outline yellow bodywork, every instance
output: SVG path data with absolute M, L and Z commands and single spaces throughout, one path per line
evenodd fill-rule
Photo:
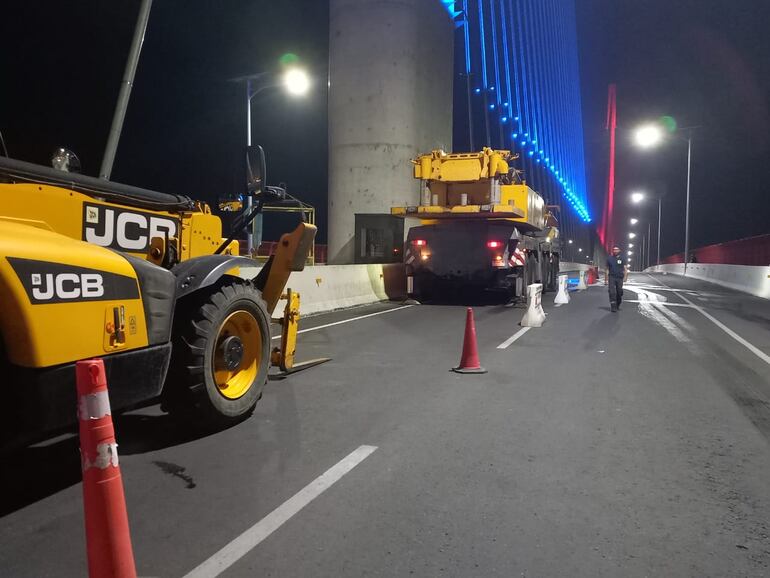
M 139 257 L 157 261 L 150 253 L 152 238 L 167 238 L 176 247 L 179 260 L 186 260 L 194 257 L 212 254 L 223 243 L 221 220 L 212 213 L 206 204 L 198 202 L 194 211 L 169 212 L 143 209 L 107 202 L 86 194 L 56 186 L 25 183 L 0 183 L 1 215 L 5 220 L 13 220 L 54 231 L 70 238 L 83 240 L 98 245 L 111 247 Z M 234 241 L 224 250 L 226 254 L 238 255 L 238 242 Z M 108 217 L 117 223 L 120 218 L 125 226 L 119 229 L 113 224 L 112 235 L 107 227 Z M 123 245 L 118 246 L 118 240 L 123 240 Z M 164 251 L 166 247 L 159 247 L 160 252 Z M 121 233 L 125 238 L 117 239 Z
M 277 320 L 282 325 L 281 344 L 280 348 L 273 348 L 271 362 L 273 366 L 278 367 L 283 371 L 290 371 L 294 365 L 296 349 L 298 325 L 300 316 L 300 294 L 288 288 L 286 293 L 281 296 L 286 299 L 286 304 L 283 317 Z
M 507 160 L 511 158 L 511 153 L 507 150 L 496 150 L 486 147 L 481 152 L 448 154 L 440 150 L 434 150 L 430 153 L 422 155 L 412 161 L 414 165 L 414 177 L 423 180 L 453 182 L 470 182 L 491 179 L 508 173 L 509 169 Z
M 0 329 L 9 359 L 14 364 L 25 367 L 45 367 L 148 345 L 145 317 L 138 285 L 133 268 L 123 257 L 107 249 L 69 238 L 38 225 L 32 226 L 0 217 L 0 254 L 7 257 L 0 260 L 0 301 L 3 305 Z M 80 268 L 102 274 L 128 288 L 127 298 L 83 301 L 33 302 L 23 283 L 36 284 L 48 290 L 56 277 L 39 279 L 40 273 L 34 273 L 36 266 L 44 267 L 42 259 L 49 264 Z M 84 291 L 87 280 L 76 278 L 71 274 L 59 285 L 69 294 Z M 18 264 L 26 264 L 27 270 L 21 271 Z
M 510 170 L 509 161 L 516 157 L 507 150 L 495 150 L 485 147 L 481 152 L 448 154 L 438 149 L 413 159 L 414 177 L 421 180 L 424 185 L 420 206 L 394 207 L 390 210 L 392 215 L 405 217 L 412 216 L 421 218 L 422 224 L 427 224 L 428 220 L 460 218 L 506 219 L 526 225 L 531 229 L 543 229 L 546 225 L 547 212 L 543 198 L 525 184 L 504 184 L 502 177 L 507 176 Z

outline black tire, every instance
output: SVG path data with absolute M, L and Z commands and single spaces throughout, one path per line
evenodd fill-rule
M 250 282 L 227 276 L 214 287 L 200 295 L 195 295 L 176 312 L 170 380 L 164 392 L 164 409 L 187 417 L 190 413 L 197 424 L 206 427 L 223 427 L 241 421 L 250 415 L 261 396 L 267 379 L 271 349 L 269 316 L 260 292 Z M 257 329 L 260 341 L 246 338 Z M 235 383 L 239 386 L 227 393 L 228 382 Z M 221 379 L 222 372 L 233 376 L 229 379 Z M 227 367 L 228 362 L 234 365 Z

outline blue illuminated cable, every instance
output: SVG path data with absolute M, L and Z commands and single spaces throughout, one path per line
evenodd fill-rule
M 521 1 L 517 2 L 517 21 L 519 48 L 519 53 L 518 57 L 520 65 L 522 92 L 523 110 L 522 121 L 522 133 L 527 134 L 531 127 L 529 111 L 529 99 L 528 82 L 527 78 L 528 74 L 524 57 L 525 50 L 523 36 L 523 26 L 521 10 Z
M 501 95 L 500 69 L 498 51 L 496 15 L 493 0 L 490 4 L 490 26 L 492 33 L 493 60 L 494 68 L 496 104 L 501 105 L 502 104 Z M 498 115 L 500 114 L 498 110 Z
M 465 59 L 466 73 L 468 76 L 471 72 L 471 60 L 470 37 L 468 13 L 468 0 L 463 0 L 463 8 L 465 51 Z
M 514 113 L 513 100 L 514 96 L 511 89 L 511 70 L 508 46 L 508 35 L 506 21 L 505 0 L 499 0 L 500 4 L 500 14 L 504 69 L 506 82 L 506 96 L 508 104 L 508 116 L 512 121 L 514 117 Z M 513 121 L 510 125 L 513 126 Z M 509 134 L 510 137 L 510 131 L 507 131 Z
M 517 36 L 516 32 L 515 15 L 513 8 L 513 0 L 508 0 L 510 31 L 510 42 L 513 52 L 513 59 L 514 85 L 516 97 L 516 111 L 514 119 L 517 127 L 517 133 L 523 133 L 523 114 L 521 94 L 519 65 L 517 55 L 516 44 Z
M 543 143 L 538 148 L 546 153 L 551 149 L 554 140 L 553 131 L 553 117 L 552 104 L 554 96 L 551 81 L 551 55 L 552 49 L 547 40 L 550 29 L 545 18 L 541 18 L 541 33 L 539 37 L 539 50 L 541 54 L 541 78 L 543 94 L 542 102 L 544 123 L 543 130 Z M 543 7 L 543 5 L 541 1 L 538 5 L 538 15 Z M 546 175 L 550 174 L 546 169 Z M 547 154 L 543 156 L 550 158 Z M 550 176 L 547 181 L 551 181 Z
M 588 195 L 586 173 L 584 131 L 582 116 L 582 99 L 578 84 L 578 90 L 575 91 L 575 97 L 578 114 L 576 120 L 576 127 L 579 137 L 579 148 L 580 162 L 578 179 L 579 177 L 582 195 L 587 214 L 590 220 L 590 211 L 588 201 Z M 577 45 L 576 17 L 574 4 L 571 4 L 572 25 L 571 30 L 575 45 Z M 579 79 L 579 60 L 576 52 L 573 56 L 573 65 L 576 79 Z
M 522 52 L 522 57 L 525 63 L 525 67 L 527 72 L 527 86 L 529 99 L 528 112 L 528 141 L 537 138 L 537 125 L 536 118 L 537 102 L 535 90 L 536 72 L 532 65 L 532 59 L 533 47 L 531 41 L 532 25 L 527 13 L 527 0 L 520 0 L 522 19 L 522 25 L 525 48 Z M 528 152 L 531 150 L 528 142 Z
M 542 147 L 545 140 L 546 121 L 545 110 L 545 89 L 542 59 L 544 52 L 541 42 L 542 36 L 544 32 L 542 24 L 537 16 L 539 1 L 532 3 L 528 12 L 531 24 L 532 36 L 532 46 L 531 55 L 532 66 L 535 76 L 535 81 L 534 98 L 537 104 L 535 108 L 535 136 L 533 140 L 535 156 L 538 156 L 537 151 Z
M 486 50 L 485 43 L 484 18 L 483 9 L 483 0 L 478 0 L 479 29 L 480 35 L 481 66 L 483 88 L 488 89 L 487 70 Z
M 555 158 L 556 152 L 556 106 L 559 96 L 559 88 L 556 82 L 555 74 L 556 60 L 554 52 L 555 43 L 554 40 L 554 31 L 550 18 L 549 5 L 552 0 L 546 0 L 543 5 L 544 13 L 544 20 L 549 23 L 548 29 L 549 34 L 544 40 L 548 48 L 548 62 L 547 71 L 549 91 L 549 137 L 550 141 L 546 154 L 550 164 L 551 159 Z
M 571 112 L 568 101 L 571 89 L 567 67 L 569 47 L 565 37 L 564 14 L 562 10 L 563 4 L 556 1 L 556 8 L 557 16 L 555 20 L 558 36 L 557 44 L 559 53 L 558 64 L 558 73 L 559 81 L 563 87 L 560 105 L 559 121 L 560 125 L 562 157 L 560 160 L 559 173 L 558 177 L 564 197 L 569 200 L 570 204 L 574 207 L 575 203 L 570 197 L 566 189 L 569 182 L 571 171 L 571 158 L 573 154 L 569 128 Z

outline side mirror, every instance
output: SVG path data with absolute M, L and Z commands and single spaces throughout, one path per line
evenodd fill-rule
M 247 146 L 246 164 L 247 162 L 247 188 L 248 194 L 252 196 L 261 192 L 265 189 L 266 177 L 266 166 L 264 150 L 260 145 Z

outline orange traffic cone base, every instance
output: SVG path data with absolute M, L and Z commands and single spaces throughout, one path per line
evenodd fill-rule
M 481 366 L 474 368 L 464 368 L 460 367 L 452 368 L 453 372 L 464 374 L 480 374 L 487 373 L 487 370 Z

